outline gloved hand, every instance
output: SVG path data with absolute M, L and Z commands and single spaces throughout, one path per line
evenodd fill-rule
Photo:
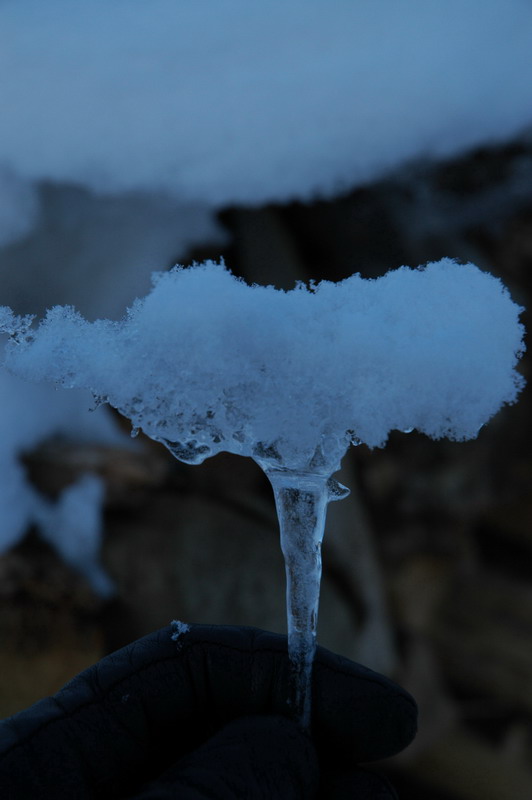
M 193 625 L 184 633 L 170 625 L 110 655 L 73 679 L 58 693 L 0 723 L 0 787 L 3 800 L 134 798 L 141 800 L 238 800 L 242 798 L 291 800 L 307 798 L 382 800 L 396 796 L 387 782 L 357 767 L 358 763 L 387 757 L 405 748 L 416 733 L 416 705 L 406 692 L 383 676 L 319 647 L 317 651 L 313 676 L 313 713 L 311 739 L 288 716 L 289 669 L 286 637 L 251 628 Z

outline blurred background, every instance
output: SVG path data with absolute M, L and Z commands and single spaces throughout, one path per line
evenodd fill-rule
M 184 14 L 179 5 L 156 0 L 161 17 L 146 30 L 144 12 L 126 12 L 124 3 L 90 3 L 93 30 L 81 13 L 52 1 L 46 11 L 24 0 L 0 6 L 0 42 L 10 78 L 2 102 L 9 111 L 0 145 L 0 303 L 39 316 L 53 304 L 74 303 L 88 318 L 121 316 L 126 306 L 149 289 L 151 271 L 218 258 L 245 280 L 290 289 L 298 281 L 341 280 L 356 272 L 373 279 L 400 265 L 415 266 L 447 256 L 471 262 L 501 278 L 518 304 L 530 307 L 532 267 L 532 13 L 523 3 L 471 2 L 470 18 L 453 2 L 426 14 L 421 3 L 367 5 L 317 2 L 307 18 L 299 1 L 266 16 L 236 3 L 227 15 Z M 351 448 L 337 477 L 352 490 L 348 498 L 329 507 L 319 625 L 319 643 L 395 678 L 414 694 L 420 706 L 420 734 L 407 752 L 383 765 L 405 799 L 478 800 L 532 798 L 532 484 L 530 392 L 526 387 L 515 406 L 504 408 L 471 442 L 457 443 L 394 432 L 384 449 Z M 141 436 L 131 441 L 129 423 L 83 394 L 25 384 L 2 370 L 0 377 L 0 716 L 7 716 L 55 690 L 101 656 L 177 618 L 187 622 L 249 625 L 285 631 L 284 572 L 270 485 L 253 461 L 223 453 L 194 468 L 178 462 L 161 446 Z M 190 52 L 215 54 L 191 66 L 168 45 L 168 29 L 188 42 L 191 31 L 200 38 Z M 204 134 L 210 114 L 227 116 L 220 129 Z M 167 92 L 150 106 L 150 80 Z M 525 353 L 519 370 L 528 379 L 531 363 Z

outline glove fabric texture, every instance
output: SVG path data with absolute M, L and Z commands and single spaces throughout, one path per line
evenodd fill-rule
M 234 800 L 242 798 L 253 800 L 303 800 L 308 798 L 386 800 L 397 796 L 387 781 L 357 765 L 386 758 L 404 749 L 415 736 L 417 711 L 411 695 L 387 678 L 318 646 L 314 664 L 311 736 L 305 734 L 291 718 L 287 700 L 290 674 L 286 637 L 249 627 L 193 625 L 187 629 L 170 625 L 122 648 L 81 673 L 56 694 L 0 722 L 0 795 L 3 800 L 93 800 L 102 798 L 146 800 Z

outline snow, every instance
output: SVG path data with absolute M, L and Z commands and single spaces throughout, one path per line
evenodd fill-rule
M 377 0 L 353 3 L 346 0 L 289 0 L 255 4 L 244 0 L 198 3 L 153 0 L 149 4 L 102 0 L 9 0 L 0 4 L 0 72 L 9 77 L 0 84 L 0 105 L 3 111 L 0 160 L 10 172 L 0 172 L 0 194 L 9 213 L 0 217 L 0 242 L 19 235 L 32 224 L 35 207 L 31 189 L 35 181 L 71 182 L 105 193 L 164 190 L 188 202 L 200 202 L 216 208 L 232 203 L 260 203 L 333 194 L 374 179 L 414 158 L 443 158 L 477 145 L 509 139 L 532 125 L 532 109 L 529 77 L 532 70 L 532 6 L 523 0 L 448 0 L 440 3 L 423 0 Z
M 192 464 L 223 450 L 300 469 L 320 458 L 333 473 L 350 441 L 383 447 L 390 431 L 416 429 L 434 438 L 472 439 L 503 404 L 514 402 L 524 381 L 514 368 L 524 348 L 518 308 L 499 280 L 473 266 L 445 259 L 418 269 L 402 267 L 372 281 L 356 274 L 337 284 L 325 281 L 284 292 L 269 286 L 250 286 L 213 262 L 154 275 L 154 288 L 143 300 L 137 300 L 120 322 L 100 320 L 90 324 L 73 307 L 53 307 L 36 330 L 7 345 L 6 365 L 20 376 L 36 381 L 51 380 L 68 388 L 85 388 L 120 411 L 152 438 L 163 442 L 179 458 Z M 6 315 L 8 329 L 18 324 Z
M 114 593 L 113 583 L 103 569 L 99 562 L 103 528 L 102 510 L 105 490 L 104 483 L 98 476 L 87 473 L 76 482 L 63 491 L 58 502 L 54 504 L 44 501 L 38 507 L 37 518 L 43 538 L 54 547 L 63 560 L 81 574 L 85 576 L 95 591 L 102 597 L 107 597 Z
M 190 626 L 186 623 L 174 619 L 171 623 L 172 632 L 171 637 L 173 641 L 177 641 L 182 635 L 186 633 L 190 630 Z
M 91 401 L 90 395 L 79 391 L 67 393 L 45 384 L 28 386 L 26 382 L 0 368 L 0 393 L 2 413 L 0 417 L 0 477 L 0 553 L 17 544 L 31 524 L 40 525 L 46 512 L 48 520 L 52 509 L 59 510 L 62 501 L 60 496 L 57 506 L 48 502 L 28 481 L 20 456 L 52 436 L 61 436 L 72 441 L 88 441 L 123 445 L 123 438 L 103 409 L 87 414 Z M 101 497 L 93 492 L 92 515 L 100 515 Z M 87 497 L 85 497 L 84 514 L 87 509 Z M 10 315 L 3 315 L 4 324 Z

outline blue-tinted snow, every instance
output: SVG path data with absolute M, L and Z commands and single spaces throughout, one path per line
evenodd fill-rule
M 0 367 L 0 393 L 2 413 L 0 419 L 0 554 L 17 543 L 32 524 L 40 525 L 46 507 L 50 513 L 56 507 L 49 504 L 39 492 L 28 482 L 25 469 L 19 457 L 50 437 L 58 435 L 76 441 L 87 441 L 123 445 L 123 438 L 103 408 L 87 414 L 92 401 L 87 392 L 65 392 L 45 384 L 29 384 Z M 101 500 L 93 491 L 93 514 L 99 515 L 101 510 Z M 0 309 L 0 319 L 12 326 L 8 314 L 2 314 Z
M 7 364 L 20 375 L 35 380 L 53 380 L 68 388 L 86 388 L 105 398 L 148 434 L 172 446 L 184 460 L 195 462 L 222 450 L 256 456 L 256 446 L 273 447 L 284 465 L 305 467 L 319 446 L 326 461 L 337 464 L 352 434 L 371 447 L 384 445 L 390 431 L 415 428 L 434 438 L 470 439 L 506 403 L 514 402 L 524 380 L 514 369 L 523 348 L 519 309 L 499 280 L 475 267 L 447 259 L 416 269 L 403 267 L 373 281 L 354 275 L 340 283 L 323 282 L 309 288 L 300 284 L 287 293 L 270 286 L 250 286 L 213 262 L 156 275 L 152 292 L 134 304 L 122 321 L 87 321 L 71 307 L 53 307 L 29 341 L 9 346 Z
M 332 194 L 370 180 L 412 158 L 448 156 L 466 148 L 511 137 L 532 124 L 530 77 L 532 70 L 532 6 L 524 0 L 447 0 L 439 3 L 422 0 L 374 0 L 370 2 L 288 0 L 263 3 L 235 0 L 213 2 L 102 0 L 21 0 L 0 3 L 0 55 L 2 126 L 0 159 L 20 180 L 12 184 L 19 207 L 33 207 L 24 182 L 39 179 L 76 182 L 104 192 L 165 189 L 183 198 L 216 206 Z

